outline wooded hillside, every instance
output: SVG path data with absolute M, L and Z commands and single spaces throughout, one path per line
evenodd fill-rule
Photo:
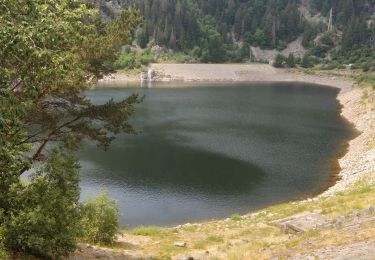
M 342 57 L 342 52 L 360 49 L 373 50 L 375 42 L 375 20 L 374 16 L 375 6 L 375 0 L 109 0 L 91 0 L 102 12 L 107 19 L 114 18 L 120 8 L 134 7 L 140 10 L 143 20 L 136 34 L 137 44 L 143 48 L 149 46 L 158 45 L 176 51 L 183 52 L 203 62 L 243 61 L 249 58 L 249 46 L 259 47 L 263 49 L 272 49 L 283 50 L 291 42 L 302 36 L 302 45 L 309 50 L 311 55 L 320 58 L 325 58 L 328 52 L 334 50 L 333 57 L 338 51 Z M 333 31 L 328 31 L 328 26 L 331 9 Z

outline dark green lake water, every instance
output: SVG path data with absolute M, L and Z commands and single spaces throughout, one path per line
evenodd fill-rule
M 235 213 L 243 213 L 273 204 L 317 194 L 332 185 L 337 171 L 337 159 L 345 149 L 348 140 L 354 136 L 351 126 L 340 117 L 340 106 L 336 99 L 339 90 L 306 84 L 278 83 L 256 83 L 244 85 L 201 86 L 196 88 L 99 88 L 86 93 L 94 102 L 101 103 L 111 98 L 121 99 L 135 92 L 146 95 L 144 102 L 140 104 L 132 122 L 140 132 L 137 136 L 119 135 L 107 153 L 98 149 L 95 145 L 85 144 L 80 154 L 82 169 L 81 185 L 83 198 L 95 196 L 102 191 L 107 191 L 111 197 L 117 200 L 121 209 L 123 225 L 171 225 L 207 219 L 227 217 Z

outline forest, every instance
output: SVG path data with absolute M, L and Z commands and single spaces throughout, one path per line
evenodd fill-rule
M 291 42 L 302 36 L 302 42 L 304 47 L 310 50 L 309 55 L 319 58 L 324 58 L 329 51 L 333 51 L 333 57 L 344 54 L 347 62 L 354 63 L 367 57 L 347 57 L 346 52 L 350 50 L 365 49 L 366 53 L 374 49 L 375 28 L 374 16 L 375 0 L 313 0 L 309 1 L 295 0 L 222 0 L 218 1 L 212 0 L 205 1 L 201 0 L 142 0 L 138 1 L 130 0 L 105 1 L 95 0 L 95 5 L 100 8 L 105 16 L 109 19 L 115 17 L 120 8 L 134 7 L 140 10 L 143 20 L 136 33 L 137 42 L 140 47 L 145 48 L 156 44 L 178 52 L 182 52 L 202 62 L 241 62 L 249 59 L 249 46 L 258 46 L 264 49 L 273 49 L 282 50 Z M 332 10 L 334 31 L 326 35 L 331 8 Z M 304 10 L 308 10 L 308 16 Z

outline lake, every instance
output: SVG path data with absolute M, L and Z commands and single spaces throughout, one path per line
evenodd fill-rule
M 348 140 L 354 136 L 353 128 L 340 116 L 340 105 L 336 99 L 339 90 L 333 88 L 299 83 L 256 83 L 231 85 L 222 83 L 217 85 L 173 88 L 159 88 L 157 84 L 149 88 L 97 88 L 86 93 L 94 103 L 103 103 L 111 98 L 119 100 L 133 93 L 145 94 L 145 100 L 140 104 L 131 122 L 138 131 L 138 135 L 119 135 L 106 153 L 90 143 L 85 143 L 79 154 L 82 167 L 81 179 L 82 199 L 95 196 L 104 191 L 117 200 L 121 211 L 121 225 L 133 227 L 139 225 L 160 225 L 167 226 L 209 219 L 228 217 L 235 213 L 243 213 L 281 202 L 304 198 L 320 193 L 333 184 L 339 169 L 337 160 L 345 151 Z

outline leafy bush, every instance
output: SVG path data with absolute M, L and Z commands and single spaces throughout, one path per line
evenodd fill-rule
M 5 229 L 6 228 L 1 225 L 0 228 L 0 259 L 8 259 L 8 254 L 4 244 L 5 238 L 4 233 Z M 3 223 L 2 214 L 0 210 L 0 223 Z
M 108 194 L 103 193 L 95 199 L 91 199 L 83 203 L 81 207 L 81 226 L 83 231 L 82 235 L 82 239 L 87 242 L 97 244 L 111 245 L 114 243 L 117 232 L 118 234 L 119 216 L 120 216 L 117 204 L 114 200 L 110 200 L 107 195 Z
M 142 65 L 137 61 L 136 54 L 136 53 L 132 51 L 132 52 L 124 54 L 123 54 L 114 62 L 113 67 L 116 69 L 133 69 L 138 68 Z
M 191 50 L 190 55 L 194 57 L 200 57 L 202 52 L 201 48 L 198 46 L 193 46 L 195 47 Z
M 129 70 L 134 69 L 141 68 L 142 65 L 147 65 L 153 62 L 154 58 L 150 50 L 148 49 L 147 49 L 140 54 L 136 53 L 134 50 L 130 50 L 130 48 L 124 48 L 122 53 L 118 59 L 113 63 L 112 67 L 115 69 L 127 69 Z
M 230 218 L 231 220 L 236 221 L 241 221 L 242 219 L 241 215 L 237 214 L 233 214 Z
M 276 55 L 275 60 L 273 64 L 274 67 L 279 68 L 284 67 L 285 61 L 286 61 L 286 57 L 281 54 L 277 54 L 277 57 Z
M 11 213 L 12 217 L 6 221 L 5 230 L 3 230 L 4 238 L 4 243 L 7 249 L 14 252 L 25 252 L 44 257 L 52 256 L 57 259 L 62 256 L 66 256 L 76 248 L 76 239 L 80 232 L 79 227 L 79 208 L 78 204 L 79 196 L 79 167 L 75 158 L 67 153 L 61 153 L 55 150 L 49 157 L 45 165 L 33 175 L 30 184 L 20 184 L 20 186 L 15 188 L 18 195 L 13 202 L 17 207 L 13 209 Z
M 154 58 L 152 54 L 151 53 L 150 49 L 145 50 L 147 51 L 142 52 L 142 54 L 138 57 L 137 57 L 140 64 L 145 65 L 145 66 L 153 62 L 154 60 Z
M 159 55 L 156 57 L 156 61 L 160 63 L 188 63 L 194 60 L 190 55 L 180 52 L 170 52 Z
M 276 47 L 277 50 L 280 51 L 285 50 L 283 49 L 287 48 L 287 43 L 284 41 L 279 41 Z
M 351 52 L 340 50 L 336 50 L 331 52 L 332 56 L 332 59 L 339 64 L 343 65 L 344 64 L 353 64 L 352 69 L 360 69 L 364 71 L 370 71 L 374 72 L 375 70 L 375 53 L 372 46 L 366 46 L 353 50 L 349 51 Z
M 313 66 L 311 57 L 310 56 L 307 52 L 303 57 L 301 62 L 301 66 L 304 68 L 311 68 Z

